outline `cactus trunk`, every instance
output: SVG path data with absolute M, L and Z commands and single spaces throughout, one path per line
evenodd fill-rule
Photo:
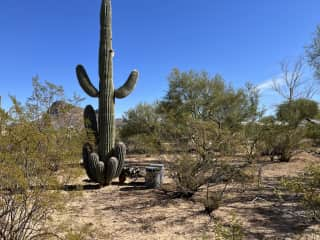
M 136 83 L 138 76 L 138 72 L 133 70 L 125 84 L 117 90 L 114 89 L 113 78 L 113 61 L 112 38 L 112 29 L 111 0 L 102 0 L 100 16 L 100 36 L 99 59 L 99 90 L 97 90 L 91 82 L 83 66 L 78 64 L 76 71 L 80 85 L 89 96 L 95 97 L 99 97 L 99 125 L 98 130 L 94 110 L 90 105 L 86 107 L 84 114 L 85 122 L 85 126 L 87 130 L 89 143 L 86 143 L 83 148 L 83 154 L 84 166 L 90 179 L 103 184 L 109 184 L 113 178 L 120 175 L 124 163 L 125 153 L 125 146 L 121 143 L 115 145 L 115 131 L 114 110 L 115 98 L 123 98 L 130 94 Z M 96 146 L 92 147 L 92 141 Z M 98 153 L 94 152 L 97 147 Z M 95 138 L 93 142 L 91 138 Z

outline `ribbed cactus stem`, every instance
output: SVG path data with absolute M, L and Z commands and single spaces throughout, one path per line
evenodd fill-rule
M 111 26 L 112 22 L 111 9 L 111 1 L 103 1 L 101 7 L 100 26 L 101 30 L 100 35 L 99 63 L 100 88 L 99 105 L 99 129 L 100 133 L 99 150 L 99 155 L 103 161 L 107 161 L 111 156 L 111 151 L 114 147 L 115 140 L 114 113 L 114 97 L 113 74 L 113 63 L 112 40 L 112 33 Z
M 111 0 L 102 0 L 100 16 L 100 36 L 99 59 L 99 90 L 97 90 L 91 82 L 83 66 L 79 64 L 76 68 L 76 72 L 80 85 L 86 93 L 90 96 L 99 98 L 99 115 L 98 128 L 94 109 L 90 105 L 86 107 L 84 114 L 85 122 L 85 126 L 87 130 L 89 143 L 86 143 L 83 147 L 83 154 L 84 166 L 90 179 L 103 184 L 109 184 L 113 178 L 120 175 L 124 162 L 126 149 L 124 144 L 120 143 L 115 146 L 115 132 L 114 109 L 115 98 L 123 98 L 129 95 L 132 91 L 136 83 L 138 76 L 137 70 L 132 71 L 129 77 L 123 86 L 116 90 L 114 89 L 113 80 L 113 61 L 112 38 L 112 27 Z M 95 148 L 98 147 L 97 153 Z

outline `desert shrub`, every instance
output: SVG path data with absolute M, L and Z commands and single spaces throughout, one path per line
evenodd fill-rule
M 191 196 L 204 184 L 208 182 L 212 174 L 211 173 L 217 162 L 215 158 L 216 152 L 222 146 L 221 142 L 224 138 L 220 134 L 220 130 L 213 124 L 203 121 L 193 121 L 189 119 L 186 123 L 187 124 L 182 132 L 178 135 L 174 135 L 176 144 L 181 151 L 175 158 L 176 158 L 171 167 L 172 176 L 176 183 L 178 191 L 185 195 Z
M 311 165 L 305 169 L 305 171 L 298 176 L 293 178 L 289 178 L 283 179 L 282 183 L 285 188 L 290 191 L 300 195 L 301 197 L 301 202 L 309 214 L 307 214 L 316 220 L 320 221 L 320 165 Z
M 27 122 L 22 116 L 22 109 L 16 102 L 14 109 L 11 109 L 11 113 L 15 112 L 17 119 L 10 118 L 10 114 L 2 115 L 1 120 L 2 126 L 6 126 L 6 131 L 5 136 L 0 139 L 1 150 L 0 155 L 0 231 L 1 239 L 40 239 L 49 234 L 49 231 L 45 228 L 45 224 L 48 217 L 56 207 L 57 194 L 53 192 L 49 193 L 41 187 L 56 184 L 45 161 L 41 161 L 45 155 L 39 150 L 42 146 L 45 137 L 35 130 L 33 123 Z M 7 123 L 14 124 L 10 127 Z
M 81 151 L 80 147 L 81 138 L 81 134 L 79 130 L 70 128 L 67 121 L 60 127 L 55 126 L 47 107 L 58 98 L 62 97 L 62 89 L 50 83 L 40 84 L 36 78 L 33 82 L 34 92 L 25 105 L 21 104 L 13 97 L 11 97 L 13 105 L 8 111 L 0 110 L 0 125 L 2 129 L 0 141 L 0 239 L 44 239 L 55 235 L 47 228 L 47 221 L 52 212 L 59 209 L 61 206 L 60 194 L 55 190 L 59 184 L 58 177 L 55 171 L 65 163 L 79 162 Z M 70 177 L 68 172 L 64 170 L 64 174 Z
M 33 92 L 26 102 L 25 106 L 21 105 L 21 110 L 18 122 L 14 123 L 15 126 L 22 126 L 20 120 L 22 120 L 32 128 L 33 134 L 37 134 L 43 140 L 39 143 L 38 150 L 46 157 L 42 157 L 48 165 L 53 169 L 59 169 L 59 166 L 67 163 L 78 162 L 81 156 L 81 151 L 79 151 L 79 147 L 83 141 L 84 135 L 82 117 L 82 110 L 76 106 L 83 100 L 79 96 L 75 95 L 70 99 L 66 99 L 63 88 L 54 84 L 49 82 L 41 83 L 38 78 L 34 78 L 32 83 L 33 85 Z
M 218 124 L 209 121 L 186 119 L 183 131 L 174 134 L 171 139 L 180 150 L 179 154 L 177 154 L 173 163 L 170 168 L 173 180 L 176 182 L 177 190 L 183 196 L 187 196 L 191 197 L 199 188 L 205 184 L 226 184 L 236 177 L 236 166 L 229 165 L 224 156 L 235 154 L 238 143 L 238 136 L 234 133 L 226 129 L 221 129 Z
M 236 166 L 229 164 L 222 159 L 217 158 L 213 158 L 207 157 L 203 159 L 201 155 L 186 153 L 184 154 L 180 154 L 175 158 L 175 162 L 171 164 L 170 169 L 171 176 L 176 184 L 176 190 L 179 195 L 183 197 L 190 198 L 204 185 L 211 186 L 220 184 L 224 184 L 224 187 L 222 191 L 218 193 L 208 193 L 207 198 L 203 199 L 203 203 L 210 209 L 210 205 L 218 204 L 218 207 L 222 199 L 224 193 L 228 184 L 233 181 L 243 181 L 243 172 Z
M 284 162 L 288 162 L 300 147 L 305 133 L 304 129 L 299 127 L 295 128 L 290 128 L 292 127 L 282 124 L 273 123 L 267 124 L 263 127 L 262 140 L 261 144 L 259 147 L 262 155 L 268 155 L 273 162 L 275 157 L 278 157 L 280 161 Z
M 210 217 L 212 212 L 220 207 L 220 205 L 225 189 L 226 191 L 227 183 L 221 192 L 215 192 L 214 193 L 209 191 L 210 184 L 208 182 L 207 184 L 206 191 L 206 195 L 202 202 L 203 202 L 205 214 L 206 212 Z
M 259 124 L 256 122 L 249 122 L 243 126 L 241 130 L 239 138 L 240 138 L 240 140 L 241 150 L 240 148 L 241 153 L 244 153 L 245 157 L 249 163 L 251 163 L 260 156 L 260 152 L 259 151 L 261 147 L 261 145 L 263 141 L 263 127 Z
M 221 183 L 226 185 L 230 182 L 236 179 L 239 175 L 239 171 L 236 166 L 233 166 L 224 162 L 223 160 L 213 159 L 202 159 L 194 154 L 181 154 L 176 157 L 175 161 L 170 167 L 171 176 L 176 184 L 177 191 L 181 196 L 186 197 L 192 197 L 199 189 L 201 187 L 206 184 L 211 185 L 221 184 Z M 223 190 L 220 194 L 220 201 L 222 198 Z
M 198 158 L 189 154 L 178 155 L 175 161 L 170 168 L 171 172 L 171 176 L 172 176 L 175 182 L 177 187 L 177 191 L 184 197 L 190 197 L 203 185 L 209 180 L 210 169 L 212 168 L 212 162 L 209 160 L 201 160 Z
M 301 99 L 303 98 L 295 100 L 285 102 L 281 104 L 277 107 L 277 113 L 276 111 L 277 119 L 288 124 L 292 126 L 297 127 L 301 121 L 308 118 L 312 118 L 318 114 L 318 105 L 315 101 L 307 99 Z
M 240 220 L 235 217 L 235 215 L 233 215 L 231 220 L 227 227 L 218 222 L 215 225 L 214 233 L 215 239 L 220 240 L 239 240 L 244 239 L 244 231 L 243 226 L 240 221 Z
M 125 113 L 123 117 L 123 126 L 119 130 L 119 136 L 121 140 L 125 142 L 128 147 L 129 152 L 134 153 L 151 153 L 158 152 L 160 147 L 160 136 L 159 132 L 160 130 L 160 121 L 159 116 L 156 111 L 157 107 L 157 104 L 151 104 L 141 103 L 136 106 Z
M 157 139 L 158 138 L 153 135 L 145 134 L 137 134 L 126 138 L 125 141 L 127 148 L 128 153 L 135 154 L 146 154 L 159 153 L 159 152 L 161 148 L 160 144 Z
M 318 114 L 318 107 L 315 101 L 307 99 L 289 99 L 291 100 L 286 101 L 278 106 L 276 112 L 276 117 L 267 117 L 261 120 L 260 123 L 262 127 L 262 143 L 260 146 L 260 150 L 263 155 L 269 155 L 272 161 L 277 156 L 280 161 L 288 162 L 297 150 L 301 148 L 304 137 L 317 138 L 317 130 L 310 124 L 301 124 L 303 120 L 314 117 Z
M 276 114 L 277 118 L 270 118 L 262 122 L 263 130 L 262 136 L 263 140 L 262 142 L 261 149 L 262 153 L 270 156 L 271 160 L 273 160 L 275 156 L 278 156 L 280 161 L 287 162 L 291 159 L 295 152 L 301 148 L 303 139 L 313 134 L 310 128 L 304 126 L 300 126 L 300 124 L 304 119 L 309 118 L 315 116 L 318 112 L 318 108 L 317 103 L 311 100 L 305 99 L 298 99 L 282 103 L 278 106 Z
M 203 202 L 205 210 L 205 212 L 209 215 L 215 210 L 219 208 L 220 206 L 221 198 L 220 194 L 210 194 L 210 195 L 206 197 L 206 198 Z
M 315 145 L 318 146 L 320 145 L 320 129 L 319 125 L 311 123 L 307 123 L 306 126 L 306 137 L 312 140 Z
M 84 224 L 83 226 L 79 227 L 80 228 L 76 230 L 72 229 L 68 229 L 65 238 L 65 240 L 83 240 L 88 239 L 89 236 L 90 238 L 94 237 L 92 233 L 98 232 L 97 231 L 97 230 L 93 228 L 92 224 Z

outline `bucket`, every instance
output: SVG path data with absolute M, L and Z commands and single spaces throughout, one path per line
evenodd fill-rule
M 164 172 L 165 168 L 164 170 L 164 164 L 150 164 L 151 167 L 156 167 L 160 169 L 161 171 L 160 179 L 161 178 L 160 180 L 162 185 L 164 177 Z
M 156 188 L 160 188 L 162 184 L 163 180 L 164 167 L 163 164 L 153 164 L 147 167 L 146 166 L 145 184 L 149 187 Z

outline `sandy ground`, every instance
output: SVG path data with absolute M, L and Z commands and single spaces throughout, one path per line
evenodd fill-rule
M 300 172 L 310 163 L 320 164 L 320 158 L 307 153 L 299 153 L 290 163 L 271 162 L 266 160 L 259 163 L 261 170 L 261 180 L 259 188 L 256 182 L 244 185 L 235 183 L 228 186 L 225 196 L 220 208 L 214 211 L 211 216 L 206 214 L 202 203 L 198 201 L 205 193 L 204 189 L 193 197 L 193 201 L 177 198 L 160 190 L 145 188 L 143 184 L 144 179 L 128 179 L 124 185 L 118 185 L 117 179 L 109 186 L 98 189 L 89 189 L 94 184 L 88 183 L 85 173 L 79 179 L 75 180 L 74 184 L 88 189 L 77 191 L 65 191 L 66 201 L 64 211 L 54 213 L 51 222 L 52 226 L 66 225 L 70 226 L 68 230 L 81 235 L 82 230 L 84 239 L 133 239 L 137 240 L 166 239 L 219 239 L 216 234 L 236 222 L 241 223 L 244 239 L 301 239 L 320 240 L 320 227 L 315 222 L 307 221 L 304 217 L 295 197 L 291 195 L 283 195 L 281 201 L 277 191 L 277 187 L 282 176 L 293 176 Z M 152 158 L 136 156 L 128 161 L 143 163 L 160 162 Z M 165 185 L 172 181 L 166 176 Z

